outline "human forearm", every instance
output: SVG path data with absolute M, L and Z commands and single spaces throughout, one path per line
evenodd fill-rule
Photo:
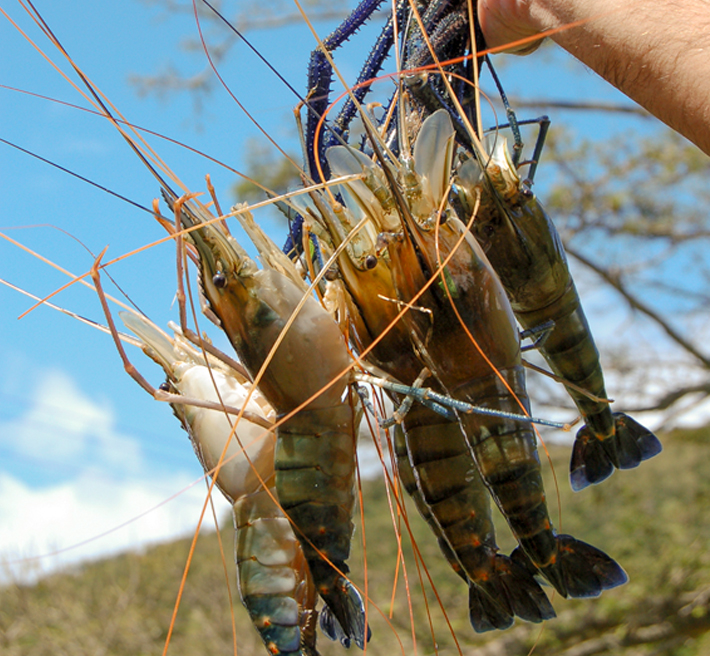
M 705 0 L 683 0 L 660 2 L 654 0 L 517 0 L 479 0 L 479 12 L 484 33 L 489 46 L 496 46 L 546 30 L 555 30 L 551 38 L 634 100 L 710 154 L 710 4 Z

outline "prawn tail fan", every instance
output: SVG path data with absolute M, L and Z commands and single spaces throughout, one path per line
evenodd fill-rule
M 512 626 L 514 619 L 511 611 L 505 608 L 475 583 L 469 583 L 469 616 L 470 622 L 474 630 L 478 633 L 482 633 L 493 630 L 504 630 Z
M 495 575 L 487 581 L 469 587 L 469 613 L 472 626 L 479 633 L 496 629 L 502 630 L 512 625 L 514 616 L 533 623 L 538 623 L 556 616 L 555 612 L 547 597 L 531 574 L 529 570 L 505 556 L 496 555 L 494 569 Z
M 570 465 L 570 480 L 573 490 L 578 491 L 592 484 L 597 484 L 609 477 L 615 469 L 629 469 L 637 467 L 641 462 L 661 453 L 662 446 L 657 437 L 646 428 L 624 413 L 614 413 L 614 435 L 606 439 L 599 439 L 587 424 L 577 432 Z
M 521 565 L 537 569 L 555 588 L 563 597 L 582 598 L 597 597 L 605 590 L 620 586 L 628 581 L 628 577 L 624 570 L 609 556 L 595 547 L 567 535 L 557 535 L 556 539 L 557 547 L 555 557 L 547 565 L 534 565 L 520 546 L 512 553 L 512 559 Z
M 362 600 L 357 590 L 345 579 L 340 576 L 338 581 L 328 593 L 322 590 L 320 593 L 327 605 L 320 611 L 320 625 L 323 632 L 329 639 L 340 642 L 344 647 L 349 647 L 352 640 L 361 650 L 370 639 L 371 632 L 365 621 L 365 612 Z

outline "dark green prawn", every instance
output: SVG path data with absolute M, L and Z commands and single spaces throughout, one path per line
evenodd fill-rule
M 505 139 L 499 137 L 484 175 L 473 158 L 460 168 L 457 180 L 458 195 L 470 213 L 475 195 L 480 195 L 481 201 L 471 230 L 482 247 L 506 290 L 517 319 L 526 330 L 551 322 L 555 322 L 539 349 L 556 375 L 584 390 L 567 389 L 586 423 L 577 433 L 570 465 L 571 486 L 575 490 L 603 481 L 616 469 L 636 468 L 641 462 L 658 454 L 662 448 L 661 443 L 650 431 L 625 414 L 610 412 L 599 356 L 572 277 L 558 232 L 537 198 L 518 175 L 509 157 Z

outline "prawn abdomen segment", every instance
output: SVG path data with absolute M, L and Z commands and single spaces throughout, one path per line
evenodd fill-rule
M 239 585 L 242 600 L 267 649 L 274 654 L 306 654 L 315 653 L 315 634 L 309 628 L 314 613 L 313 594 L 304 593 L 303 588 L 313 590 L 313 583 L 303 557 L 300 545 L 296 539 L 289 521 L 272 497 L 276 492 L 272 487 L 241 498 L 234 504 L 236 536 L 236 549 Z M 299 602 L 299 597 L 306 602 L 303 607 Z
M 324 508 L 330 508 L 331 515 L 347 517 L 346 524 L 337 523 L 332 526 L 295 523 L 297 527 L 331 560 L 344 561 L 348 556 L 352 524 L 350 517 L 354 503 L 354 466 L 356 441 L 353 432 L 353 411 L 347 404 L 336 407 L 318 410 L 302 411 L 279 426 L 275 457 L 276 483 L 279 501 L 286 512 L 293 518 L 293 514 L 313 516 L 328 515 Z M 313 546 L 304 543 L 304 550 L 310 559 L 313 553 Z M 328 545 L 337 534 L 339 539 Z
M 349 570 L 346 562 L 350 552 L 350 544 L 353 531 L 352 512 L 355 498 L 354 487 L 356 437 L 355 432 L 360 410 L 347 402 L 333 407 L 302 411 L 279 426 L 275 457 L 276 487 L 280 504 L 293 523 L 307 560 L 318 592 L 341 627 L 344 635 L 362 647 L 369 638 L 369 629 L 365 626 L 363 605 L 359 595 L 346 577 Z
M 533 328 L 551 320 L 555 324 L 540 350 L 554 372 L 563 378 L 577 384 L 596 396 L 605 397 L 604 381 L 599 361 L 599 354 L 594 341 L 574 283 L 570 281 L 569 285 L 552 305 L 534 309 L 519 310 L 516 315 L 522 326 L 527 329 Z M 592 414 L 608 407 L 608 403 L 592 400 L 587 396 L 574 390 L 568 390 L 576 404 L 581 404 L 580 410 Z
M 528 328 L 550 319 L 555 322 L 555 326 L 540 350 L 555 373 L 601 399 L 596 400 L 573 388 L 568 391 L 587 423 L 578 431 L 570 466 L 570 477 L 572 488 L 577 491 L 589 485 L 601 482 L 613 473 L 614 469 L 628 469 L 636 467 L 643 461 L 657 455 L 662 449 L 661 443 L 651 431 L 623 413 L 612 413 L 608 402 L 604 400 L 607 395 L 598 353 L 574 284 L 571 280 L 569 287 L 555 304 L 554 309 L 548 308 L 518 315 L 522 326 Z

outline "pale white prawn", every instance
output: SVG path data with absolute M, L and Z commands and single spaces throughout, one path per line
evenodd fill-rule
M 315 654 L 316 598 L 314 585 L 302 550 L 289 521 L 275 500 L 274 469 L 275 433 L 243 417 L 236 426 L 233 417 L 214 409 L 173 402 L 172 407 L 189 435 L 196 454 L 206 472 L 214 476 L 216 485 L 233 505 L 236 554 L 240 596 L 270 654 Z M 137 314 L 121 311 L 122 321 L 143 341 L 143 351 L 163 368 L 167 377 L 166 387 L 184 397 L 244 409 L 266 421 L 273 421 L 275 412 L 250 382 L 226 364 L 197 350 L 182 337 L 176 326 L 174 339 L 170 339 Z

